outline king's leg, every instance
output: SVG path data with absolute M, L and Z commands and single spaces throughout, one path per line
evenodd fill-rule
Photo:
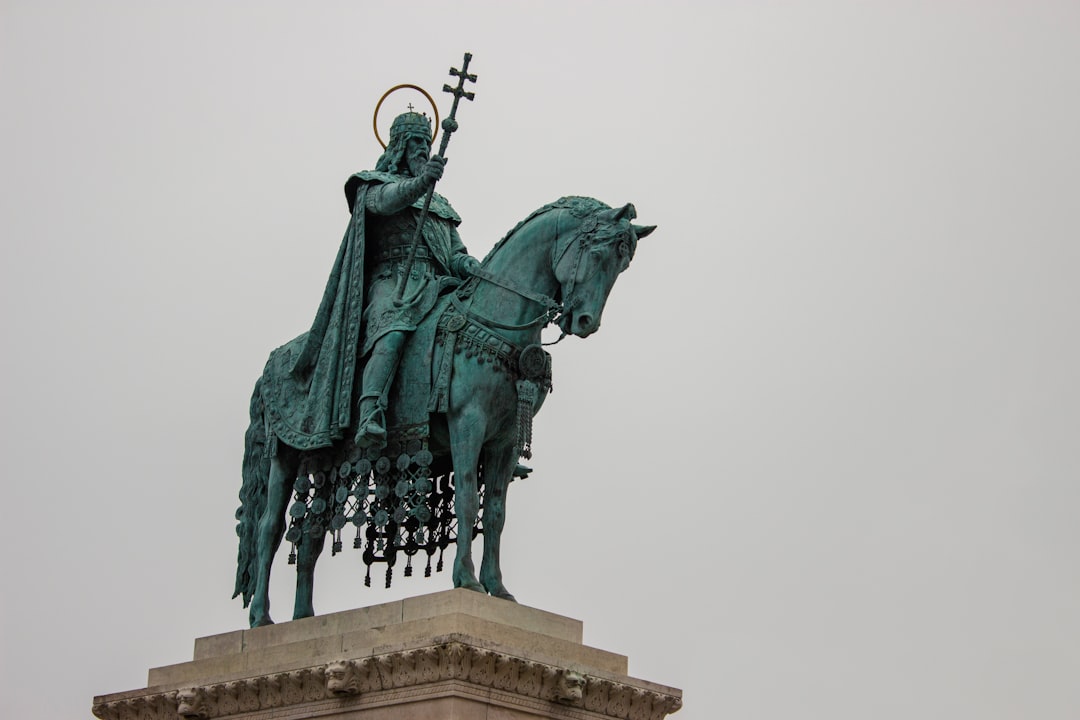
M 389 390 L 400 359 L 406 335 L 403 331 L 391 331 L 377 340 L 366 361 L 362 379 L 362 387 L 358 409 L 358 418 L 355 440 L 356 444 L 362 447 L 380 446 L 385 443 L 387 434 L 385 416 L 385 412 Z

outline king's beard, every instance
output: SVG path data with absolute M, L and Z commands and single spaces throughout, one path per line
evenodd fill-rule
M 426 151 L 422 150 L 417 150 L 406 157 L 406 164 L 411 176 L 415 177 L 419 177 L 428 159 L 428 155 Z

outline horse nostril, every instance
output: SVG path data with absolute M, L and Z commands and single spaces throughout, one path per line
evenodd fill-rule
M 594 328 L 594 324 L 593 317 L 589 314 L 581 314 L 576 318 L 578 332 L 591 332 Z

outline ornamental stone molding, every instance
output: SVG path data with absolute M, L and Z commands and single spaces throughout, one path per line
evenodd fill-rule
M 92 710 L 100 720 L 162 720 L 234 718 L 243 720 L 485 720 L 494 716 L 504 720 L 661 720 L 682 706 L 681 690 L 628 676 L 628 657 L 584 644 L 581 621 L 462 589 L 456 589 L 264 627 L 232 631 L 196 639 L 192 660 L 149 669 L 146 688 L 95 697 Z
M 220 718 L 334 699 L 345 700 L 387 691 L 409 689 L 449 681 L 502 691 L 512 696 L 583 709 L 602 716 L 630 720 L 661 720 L 681 707 L 681 697 L 662 693 L 460 642 L 454 642 L 362 658 L 337 660 L 327 664 L 226 682 L 189 687 L 96 704 L 92 713 L 102 720 L 164 720 Z

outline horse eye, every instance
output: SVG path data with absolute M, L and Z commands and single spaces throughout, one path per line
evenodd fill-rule
M 630 253 L 630 247 L 628 242 L 624 240 L 618 243 L 617 250 L 619 258 L 627 258 Z

